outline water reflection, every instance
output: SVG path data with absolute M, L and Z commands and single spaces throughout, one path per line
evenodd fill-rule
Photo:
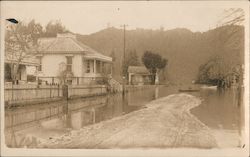
M 31 107 L 8 110 L 5 111 L 5 131 L 6 141 L 9 146 L 15 146 L 13 144 L 16 138 L 15 136 L 20 132 L 24 134 L 36 134 L 36 136 L 42 136 L 49 137 L 62 132 L 73 129 L 79 129 L 85 126 L 89 125 L 117 117 L 139 109 L 143 108 L 145 104 L 155 99 L 169 95 L 174 93 L 178 93 L 178 88 L 174 86 L 165 87 L 163 86 L 155 87 L 139 90 L 131 90 L 124 95 L 120 94 L 112 94 L 84 99 L 79 99 L 44 105 L 38 105 Z M 241 104 L 242 96 L 238 90 L 233 89 L 231 90 L 202 90 L 199 92 L 187 93 L 199 97 L 203 100 L 201 105 L 191 110 L 192 113 L 201 121 L 213 130 L 223 130 L 222 134 L 226 134 L 225 130 L 232 130 L 238 134 L 241 134 L 244 114 L 240 113 L 245 110 Z M 29 127 L 34 129 L 30 131 Z M 38 131 L 42 132 L 38 135 Z
M 217 139 L 218 145 L 222 147 L 231 147 L 242 146 L 242 141 L 241 136 L 244 129 L 243 124 L 244 118 L 243 120 L 244 115 L 242 101 L 243 98 L 241 92 L 237 89 L 231 88 L 233 89 L 221 90 L 222 89 L 214 90 L 202 90 L 198 93 L 195 94 L 203 99 L 203 101 L 201 105 L 191 110 L 191 113 L 195 115 L 200 120 L 210 128 L 211 128 L 214 134 Z
M 6 110 L 5 115 L 5 129 L 7 130 L 12 129 L 18 131 L 24 129 L 29 125 L 30 127 L 38 125 L 41 123 L 47 125 L 51 121 L 55 122 L 54 118 L 61 122 L 61 125 L 57 125 L 57 129 L 62 129 L 67 128 L 78 129 L 84 126 L 99 122 L 105 120 L 125 114 L 141 108 L 146 103 L 156 98 L 155 94 L 155 88 L 151 88 L 146 90 L 139 90 L 127 92 L 124 97 L 120 94 L 111 94 L 106 96 L 102 96 L 84 99 L 71 100 L 62 102 L 45 105 L 39 105 L 32 107 L 22 108 L 18 108 L 10 110 Z
M 201 97 L 203 101 L 201 105 L 191 110 L 192 113 L 198 117 L 199 117 L 199 119 L 210 127 L 216 129 L 220 128 L 225 129 L 237 129 L 239 124 L 238 121 L 239 116 L 239 112 L 240 112 L 237 99 L 235 94 L 237 94 L 232 90 L 201 90 L 200 92 L 196 94 L 197 96 Z

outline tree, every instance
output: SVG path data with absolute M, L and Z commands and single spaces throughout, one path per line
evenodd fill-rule
M 47 37 L 57 37 L 55 36 L 59 33 L 63 33 L 70 32 L 64 27 L 66 26 L 63 26 L 61 22 L 57 20 L 58 21 L 51 21 L 46 25 L 45 30 L 44 36 Z
M 128 67 L 131 66 L 136 66 L 140 65 L 139 58 L 137 54 L 136 50 L 132 50 L 131 52 L 130 50 L 128 54 L 126 54 L 124 66 L 123 64 L 123 76 L 126 76 L 127 79 L 128 75 Z
M 200 66 L 199 71 L 198 78 L 199 78 L 198 82 L 203 83 L 209 83 L 209 84 L 221 86 L 221 83 L 226 79 L 227 73 L 227 67 L 225 67 L 225 64 L 223 59 L 217 56 L 218 57 L 214 57 L 208 60 L 208 62 Z
M 38 43 L 38 38 L 40 38 L 44 32 L 43 31 L 43 26 L 42 28 L 41 24 L 35 22 L 35 20 L 32 20 L 28 23 L 27 28 L 28 32 L 30 35 L 33 42 L 33 45 L 37 45 Z
M 143 54 L 142 59 L 142 61 L 145 66 L 149 71 L 151 74 L 152 83 L 156 82 L 155 81 L 155 77 L 156 77 L 157 70 L 161 70 L 165 68 L 167 64 L 167 59 L 163 58 L 158 54 L 153 53 L 149 51 L 147 51 Z
M 41 25 L 32 20 L 30 23 L 26 24 L 20 21 L 19 22 L 18 24 L 11 24 L 6 31 L 5 40 L 5 55 L 10 61 L 10 70 L 11 80 L 15 83 L 17 79 L 17 75 L 20 67 L 21 62 L 25 59 L 35 55 L 36 53 L 37 47 L 38 45 L 37 40 L 41 34 L 42 30 L 42 29 Z
M 210 40 L 211 48 L 214 51 L 215 55 L 204 64 L 200 66 L 199 71 L 198 78 L 198 82 L 203 83 L 209 83 L 217 85 L 220 87 L 225 87 L 221 84 L 230 84 L 231 80 L 227 78 L 233 78 L 229 75 L 233 75 L 237 77 L 242 78 L 242 71 L 238 69 L 239 73 L 233 69 L 237 69 L 243 64 L 244 58 L 244 27 L 242 26 L 244 19 L 244 13 L 243 9 L 237 8 L 231 8 L 224 11 L 222 18 L 218 23 L 215 32 Z

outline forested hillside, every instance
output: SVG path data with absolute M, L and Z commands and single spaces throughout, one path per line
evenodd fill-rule
M 209 61 L 211 58 L 219 56 L 223 58 L 228 65 L 241 64 L 243 56 L 244 46 L 244 29 L 240 26 L 225 26 L 202 33 L 198 32 L 193 32 L 184 28 L 180 28 L 164 31 L 163 29 L 155 30 L 138 29 L 134 30 L 126 30 L 126 52 L 135 51 L 141 59 L 142 54 L 147 50 L 157 53 L 168 59 L 168 64 L 165 73 L 167 81 L 178 83 L 188 83 L 197 78 L 199 67 Z M 113 54 L 115 58 L 114 67 L 114 74 L 117 79 L 121 76 L 122 68 L 121 69 L 123 53 L 123 30 L 111 27 L 89 35 L 77 35 L 78 40 L 103 53 L 110 56 Z

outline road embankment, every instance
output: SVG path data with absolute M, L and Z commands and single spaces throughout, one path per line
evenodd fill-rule
M 201 100 L 196 97 L 186 94 L 176 94 L 155 100 L 146 105 L 146 108 L 106 121 L 85 127 L 79 130 L 73 130 L 70 132 L 59 137 L 53 137 L 49 139 L 40 139 L 38 143 L 38 148 L 116 148 L 180 148 L 184 147 L 197 148 L 212 148 L 217 147 L 217 143 L 210 130 L 210 129 L 189 112 L 193 108 L 200 104 Z

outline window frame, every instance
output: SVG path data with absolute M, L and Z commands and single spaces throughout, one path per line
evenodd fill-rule
M 66 69 L 67 71 L 71 71 L 72 72 L 73 56 L 66 56 Z

